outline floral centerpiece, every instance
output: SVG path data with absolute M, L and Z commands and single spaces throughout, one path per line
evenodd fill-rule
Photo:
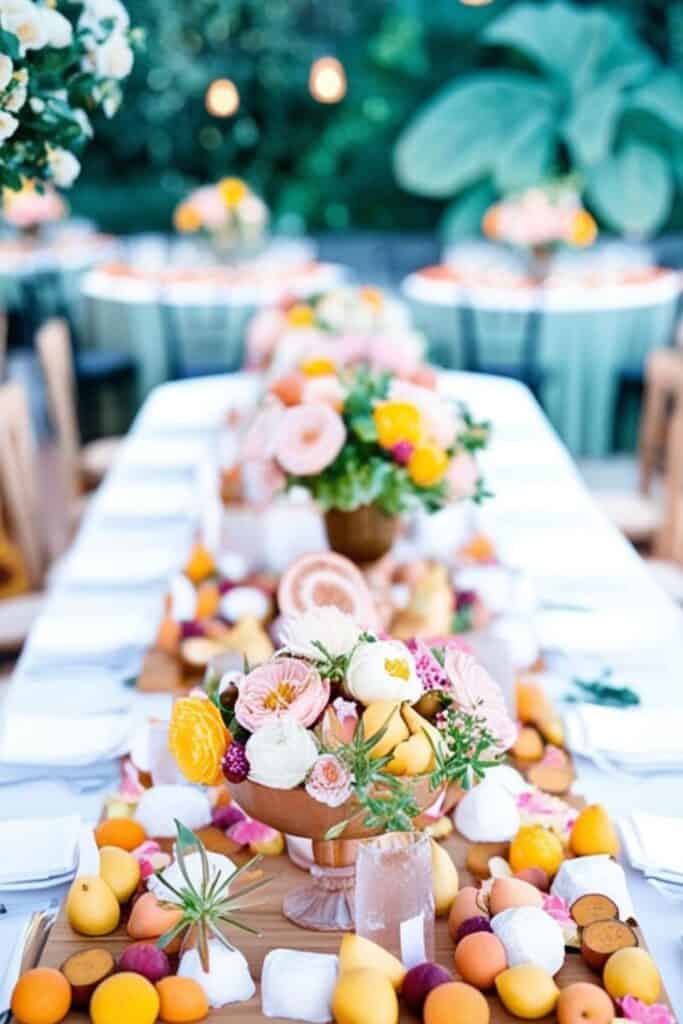
M 416 819 L 454 783 L 465 788 L 481 778 L 515 740 L 516 728 L 506 709 L 500 689 L 470 655 L 446 642 L 406 644 L 370 633 L 333 606 L 323 606 L 284 621 L 282 647 L 268 662 L 250 671 L 229 674 L 207 693 L 183 698 L 175 704 L 169 731 L 169 746 L 188 781 L 212 786 L 223 778 L 246 813 L 284 832 L 312 838 L 319 868 L 339 863 L 333 845 L 387 831 L 412 830 Z M 325 900 L 317 905 L 315 894 L 289 894 L 284 911 L 295 920 L 320 928 L 347 926 L 344 909 L 349 875 L 340 884 L 340 903 L 330 906 L 331 878 L 325 878 Z
M 570 179 L 560 179 L 543 186 L 538 186 L 510 196 L 492 205 L 487 211 L 483 220 L 483 231 L 490 239 L 528 250 L 533 258 L 533 270 L 536 276 L 542 277 L 546 274 L 550 257 L 557 246 L 563 244 L 573 247 L 583 247 L 591 245 L 597 237 L 597 226 L 591 214 L 582 206 L 578 192 Z
M 306 301 L 291 300 L 257 312 L 248 325 L 246 340 L 246 368 L 269 372 L 273 377 L 294 371 L 307 356 L 316 355 L 331 359 L 339 368 L 354 366 L 363 363 L 378 371 L 385 370 L 420 383 L 434 376 L 425 365 L 425 338 L 412 326 L 406 306 L 376 287 L 337 287 Z
M 18 191 L 6 188 L 2 192 L 2 219 L 7 225 L 26 236 L 36 236 L 44 226 L 55 223 L 64 218 L 68 207 L 55 188 L 49 185 L 38 190 L 33 182 L 25 181 Z
M 261 465 L 263 477 L 269 479 L 273 490 L 298 486 L 307 489 L 323 510 L 330 546 L 360 564 L 377 560 L 392 547 L 401 514 L 421 509 L 432 512 L 464 496 L 480 502 L 487 494 L 475 460 L 475 452 L 487 444 L 489 424 L 475 422 L 466 409 L 440 396 L 435 390 L 416 385 L 386 373 L 375 373 L 363 367 L 350 373 L 339 372 L 335 364 L 325 357 L 312 357 L 302 362 L 297 373 L 272 383 L 269 397 L 246 433 L 242 455 L 245 463 Z
M 264 242 L 269 218 L 268 208 L 261 198 L 256 195 L 243 180 L 233 177 L 227 177 L 215 184 L 202 186 L 194 191 L 175 208 L 174 215 L 174 225 L 177 231 L 184 234 L 202 233 L 210 239 L 218 251 L 225 254 L 246 255 L 256 252 Z
M 59 187 L 70 187 L 80 172 L 80 156 L 93 131 L 90 114 L 101 109 L 108 118 L 113 116 L 122 101 L 121 83 L 131 72 L 134 60 L 134 49 L 142 43 L 141 31 L 130 26 L 128 13 L 120 0 L 53 0 L 43 3 L 32 0 L 0 0 L 0 184 L 15 190 L 21 189 L 23 181 L 52 182 Z

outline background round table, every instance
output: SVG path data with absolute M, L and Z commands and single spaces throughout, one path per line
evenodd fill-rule
M 533 310 L 541 312 L 538 358 L 543 378 L 539 396 L 552 423 L 574 456 L 599 457 L 609 453 L 621 379 L 625 373 L 638 374 L 650 349 L 671 344 L 680 288 L 678 273 L 657 268 L 631 268 L 618 273 L 591 273 L 551 276 L 543 288 L 516 274 L 481 270 L 469 272 L 446 264 L 413 273 L 404 280 L 402 290 L 411 307 L 417 326 L 428 336 L 434 360 L 451 368 L 466 368 L 459 311 L 466 302 L 471 309 L 488 369 L 505 356 L 498 351 L 497 325 L 502 316 L 522 324 Z

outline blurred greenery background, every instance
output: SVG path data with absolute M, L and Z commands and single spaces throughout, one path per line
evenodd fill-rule
M 148 43 L 127 86 L 124 105 L 113 121 L 100 124 L 73 197 L 74 211 L 96 218 L 104 228 L 118 231 L 169 230 L 173 206 L 195 185 L 229 174 L 241 175 L 271 204 L 275 226 L 283 230 L 430 230 L 444 224 L 455 235 L 469 232 L 495 194 L 539 176 L 581 168 L 586 178 L 586 200 L 604 226 L 628 234 L 683 228 L 683 86 L 683 1 L 675 0 L 606 0 L 601 4 L 549 2 L 532 5 L 506 0 L 475 6 L 451 0 L 126 0 L 132 23 L 145 27 Z M 311 62 L 328 53 L 341 60 L 349 89 L 339 104 L 316 103 L 307 88 Z M 230 78 L 239 90 L 240 106 L 231 118 L 213 117 L 205 107 L 206 89 L 217 78 Z M 460 90 L 474 74 L 479 91 L 432 117 L 434 95 Z M 521 75 L 533 87 L 511 125 L 506 113 L 512 77 Z M 512 127 L 518 133 L 516 173 L 505 173 L 508 159 L 496 164 L 490 151 L 510 142 Z M 646 100 L 633 104 L 633 80 L 618 69 L 640 63 L 645 68 Z M 508 78 L 497 79 L 496 124 L 486 112 L 485 76 L 503 69 Z M 576 13 L 596 19 L 583 22 L 585 32 L 564 33 L 561 20 L 547 16 L 559 7 L 576 25 Z M 586 80 L 593 47 L 604 50 L 600 75 Z M 624 222 L 624 203 L 639 214 Z M 621 211 L 614 197 L 628 189 Z

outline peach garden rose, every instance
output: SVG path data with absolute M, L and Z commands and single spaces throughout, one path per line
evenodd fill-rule
M 346 439 L 346 430 L 340 416 L 326 403 L 306 403 L 287 410 L 279 426 L 279 433 L 275 455 L 285 471 L 296 476 L 308 476 L 318 474 L 333 462 L 341 450 Z
M 352 792 L 352 776 L 342 762 L 333 754 L 323 754 L 314 762 L 305 785 L 307 793 L 316 800 L 331 807 L 339 807 L 348 800 Z
M 282 657 L 260 666 L 245 676 L 240 685 L 235 710 L 236 719 L 245 729 L 254 732 L 271 720 L 287 715 L 306 727 L 312 725 L 322 714 L 329 701 L 330 693 L 330 684 L 328 680 L 323 680 L 317 670 L 305 662 L 294 658 Z

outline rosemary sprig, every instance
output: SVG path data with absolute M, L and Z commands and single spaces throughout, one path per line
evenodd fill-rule
M 433 745 L 436 767 L 431 775 L 431 783 L 433 790 L 444 784 L 456 783 L 466 790 L 482 779 L 488 769 L 501 763 L 503 754 L 492 754 L 498 738 L 487 728 L 484 718 L 451 706 L 442 713 L 442 721 L 440 729 L 443 740 L 440 749 Z
M 568 694 L 564 699 L 571 703 L 586 702 L 608 707 L 614 707 L 619 708 L 640 705 L 640 697 L 634 690 L 627 686 L 620 686 L 611 682 L 611 669 L 604 669 L 597 679 L 591 680 L 584 680 L 576 677 L 571 679 L 571 684 L 581 692 Z

